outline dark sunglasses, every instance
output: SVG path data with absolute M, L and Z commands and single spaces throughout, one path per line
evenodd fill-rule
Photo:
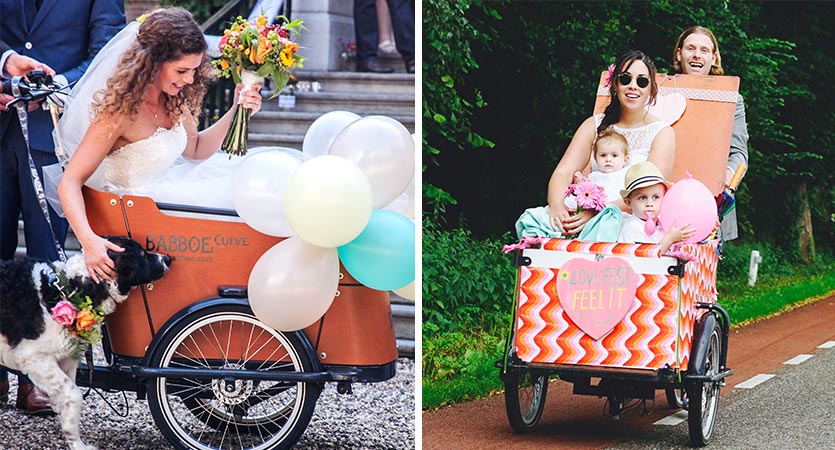
M 618 82 L 624 86 L 628 86 L 632 81 L 632 76 L 629 72 L 624 72 L 618 75 Z M 646 88 L 650 83 L 650 79 L 643 75 L 638 75 L 636 82 L 639 88 Z

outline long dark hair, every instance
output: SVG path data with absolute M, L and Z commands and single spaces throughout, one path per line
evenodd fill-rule
M 656 67 L 650 58 L 645 54 L 638 50 L 629 50 L 618 58 L 615 64 L 615 68 L 611 78 L 609 89 L 610 93 L 610 104 L 605 108 L 603 120 L 597 130 L 597 134 L 601 133 L 611 125 L 618 122 L 620 118 L 621 108 L 617 93 L 618 76 L 627 70 L 632 65 L 634 61 L 640 60 L 646 65 L 649 71 L 650 89 L 650 102 L 654 103 L 657 95 L 658 87 L 656 81 Z

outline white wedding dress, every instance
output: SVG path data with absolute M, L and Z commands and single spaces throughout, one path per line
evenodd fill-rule
M 126 145 L 108 155 L 101 164 L 101 190 L 122 195 L 126 194 L 152 197 L 158 203 L 166 203 L 226 209 L 234 209 L 232 196 L 231 179 L 234 170 L 243 158 L 222 153 L 218 153 L 206 160 L 198 161 L 189 160 L 181 156 L 186 146 L 187 138 L 186 132 L 181 123 L 169 129 L 159 127 L 155 133 L 147 138 Z M 261 148 L 249 149 L 248 155 L 269 148 Z

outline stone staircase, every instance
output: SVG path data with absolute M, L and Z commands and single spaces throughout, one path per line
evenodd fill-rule
M 324 113 L 336 110 L 351 111 L 361 116 L 376 115 L 385 115 L 401 122 L 410 132 L 414 132 L 416 112 L 415 101 L 415 74 L 398 73 L 381 74 L 346 72 L 299 71 L 295 73 L 298 79 L 297 88 L 295 92 L 295 108 L 280 108 L 278 98 L 267 100 L 274 93 L 268 90 L 264 90 L 265 99 L 260 112 L 253 116 L 250 123 L 249 146 L 279 146 L 301 149 L 304 135 L 311 123 Z

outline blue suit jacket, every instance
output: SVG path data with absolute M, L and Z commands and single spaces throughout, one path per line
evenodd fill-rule
M 31 57 L 52 67 L 57 73 L 65 76 L 70 83 L 77 81 L 83 74 L 95 55 L 125 24 L 124 1 L 112 0 L 91 0 L 81 1 L 43 0 L 32 24 L 28 27 L 23 2 L 32 0 L 0 0 L 0 40 L 19 53 Z M 30 145 L 33 149 L 50 152 L 55 151 L 52 136 L 52 122 L 48 112 L 39 109 L 28 114 Z M 5 133 L 9 122 L 16 113 L 11 111 L 0 116 L 0 134 Z

